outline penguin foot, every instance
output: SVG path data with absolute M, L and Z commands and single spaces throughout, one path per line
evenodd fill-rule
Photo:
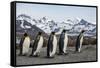
M 63 55 L 63 53 L 59 53 L 56 55 Z
M 82 53 L 82 51 L 78 51 L 78 53 Z
M 27 54 L 23 54 L 22 56 L 27 56 Z
M 73 52 L 76 53 L 80 53 L 82 52 L 76 51 Z
M 50 56 L 47 58 L 54 58 L 54 56 Z
M 58 53 L 58 55 L 68 55 L 70 53 Z
M 48 57 L 52 59 L 53 58 L 55 57 Z
M 68 55 L 70 53 L 63 53 L 63 55 Z
M 18 56 L 22 56 L 22 54 L 18 54 Z
M 39 57 L 39 55 L 33 55 L 33 57 Z
M 54 56 L 46 56 L 46 58 L 54 58 Z
M 34 56 L 32 55 L 32 54 L 28 56 L 30 57 Z

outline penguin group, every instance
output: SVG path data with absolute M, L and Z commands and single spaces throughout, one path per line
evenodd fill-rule
M 59 40 L 57 40 L 57 37 L 55 32 L 51 32 L 51 34 L 49 36 L 47 44 L 47 52 L 46 53 L 48 54 L 46 54 L 48 58 L 54 58 L 56 53 L 57 53 L 57 45 L 59 50 L 58 51 L 58 55 L 66 55 L 69 53 L 67 51 L 68 47 L 67 49 L 68 43 L 68 37 L 67 30 L 64 29 L 61 33 L 59 37 Z M 43 46 L 44 40 L 43 33 L 42 32 L 38 32 L 37 36 L 36 36 L 34 41 L 32 45 L 32 50 L 30 55 L 28 55 L 32 57 L 36 57 L 40 56 L 40 53 Z M 19 55 L 22 56 L 24 56 L 28 54 L 29 52 L 29 50 L 31 42 L 29 35 L 26 33 L 24 33 L 23 38 L 22 36 L 19 46 L 20 46 L 19 50 L 20 49 Z M 83 33 L 86 31 L 82 30 L 78 36 L 76 40 L 75 51 L 76 52 L 80 52 L 82 47 L 83 37 Z

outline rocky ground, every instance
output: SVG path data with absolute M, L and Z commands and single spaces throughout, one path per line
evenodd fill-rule
M 57 63 L 62 63 L 67 62 L 65 63 L 70 62 L 74 62 L 89 61 L 96 61 L 96 45 L 87 45 L 82 47 L 82 51 L 79 53 L 75 53 L 74 50 L 76 48 L 72 47 L 68 47 L 68 48 L 67 52 L 70 54 L 66 55 L 57 55 L 56 53 L 55 58 L 46 58 L 46 54 L 47 50 L 46 52 L 46 47 L 42 48 L 41 53 L 39 57 L 35 57 L 23 56 L 18 56 L 19 50 L 15 51 L 17 52 L 16 60 L 16 64 L 19 65 L 30 65 L 34 64 L 32 65 L 37 64 L 42 64 Z M 29 54 L 31 52 L 31 48 L 30 50 Z M 58 50 L 57 51 L 58 53 Z

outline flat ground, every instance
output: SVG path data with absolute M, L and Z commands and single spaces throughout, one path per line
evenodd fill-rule
M 42 64 L 57 63 L 69 62 L 73 62 L 88 61 L 96 61 L 96 45 L 87 45 L 82 47 L 82 51 L 79 53 L 75 53 L 74 50 L 76 48 L 72 47 L 68 47 L 68 48 L 67 52 L 70 54 L 66 55 L 57 55 L 56 53 L 55 58 L 46 58 L 46 51 L 47 53 L 46 48 L 47 47 L 42 48 L 41 53 L 39 57 L 34 57 L 22 56 L 18 56 L 19 49 L 18 51 L 17 49 L 17 54 L 16 61 L 17 65 L 27 65 L 38 64 Z M 31 48 L 29 52 L 30 54 L 31 50 Z M 58 53 L 58 50 L 57 51 Z

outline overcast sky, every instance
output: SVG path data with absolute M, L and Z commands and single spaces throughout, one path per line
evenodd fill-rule
M 51 19 L 58 21 L 66 21 L 68 17 L 69 18 L 77 18 L 84 19 L 90 22 L 95 23 L 96 21 L 96 8 L 94 7 L 84 7 L 70 6 L 63 6 L 59 5 L 61 6 L 57 5 L 51 5 L 37 4 L 23 3 L 17 3 L 16 8 L 17 8 L 16 13 L 17 16 L 21 14 L 25 14 L 30 16 L 34 18 L 41 18 L 45 16 Z

